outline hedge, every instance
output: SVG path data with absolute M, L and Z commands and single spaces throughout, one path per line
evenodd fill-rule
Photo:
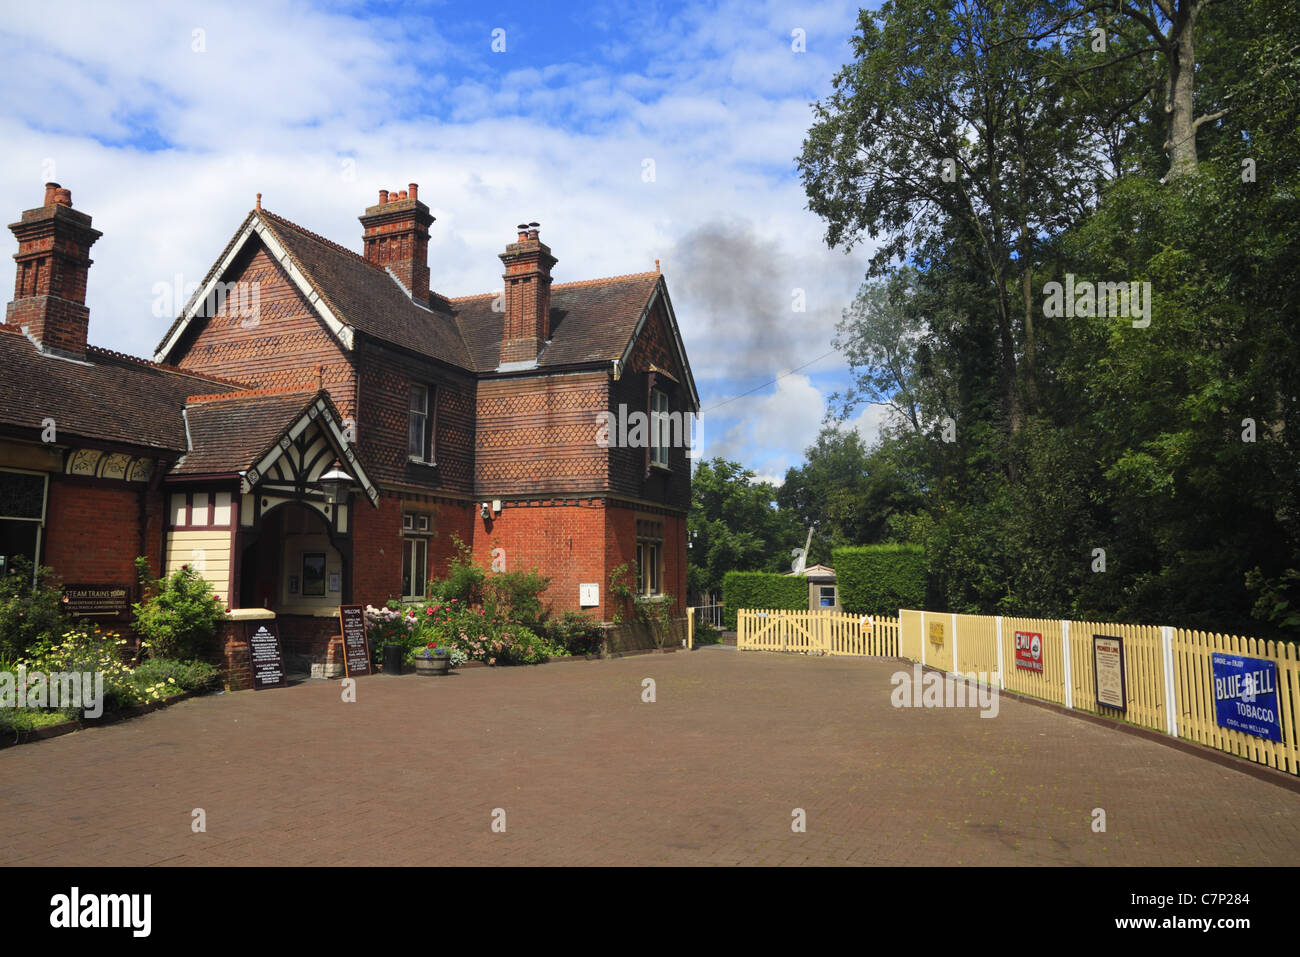
M 724 625 L 727 630 L 737 630 L 737 609 L 769 609 L 808 610 L 808 583 L 806 577 L 762 572 L 732 572 L 725 573 L 723 580 Z
M 900 608 L 925 608 L 927 567 L 924 551 L 920 546 L 900 544 L 874 545 L 833 548 L 832 558 L 840 604 L 846 613 L 896 615 Z

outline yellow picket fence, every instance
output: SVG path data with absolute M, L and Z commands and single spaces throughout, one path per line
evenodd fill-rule
M 815 611 L 739 609 L 737 649 L 817 654 L 899 657 L 952 673 L 982 673 L 1003 689 L 1080 710 L 1114 717 L 1217 749 L 1269 767 L 1300 775 L 1300 654 L 1292 644 L 1160 626 L 942 613 L 903 609 L 896 618 Z M 1276 664 L 1278 719 L 1283 741 L 1276 742 L 1217 724 L 1212 658 L 1216 653 L 1260 659 Z M 1094 635 L 1122 639 L 1123 712 L 1099 703 L 1094 655 Z M 1017 658 L 1018 643 L 1026 652 Z
M 815 654 L 895 657 L 899 655 L 899 619 L 882 616 L 857 616 L 828 611 L 794 611 L 763 609 L 737 609 L 737 646 L 739 650 L 758 650 Z
M 1300 656 L 1292 644 L 1157 626 L 939 613 L 904 609 L 899 612 L 899 656 L 948 672 L 997 674 L 1002 688 L 1084 711 L 1117 717 L 1294 774 L 1300 774 Z M 1276 665 L 1279 719 L 1283 741 L 1276 742 L 1217 725 L 1211 656 L 1217 652 L 1271 661 Z M 1122 638 L 1125 710 L 1121 713 L 1098 703 L 1093 654 L 1093 635 Z M 1029 645 L 1036 636 L 1042 651 L 1037 661 L 1016 661 L 1017 634 Z

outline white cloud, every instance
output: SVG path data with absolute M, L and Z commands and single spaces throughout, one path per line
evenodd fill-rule
M 529 67 L 486 51 L 490 28 L 437 17 L 385 16 L 367 23 L 360 7 L 311 8 L 289 0 L 181 6 L 162 1 L 134 6 L 130 17 L 103 3 L 8 6 L 0 16 L 0 52 L 7 64 L 0 109 L 0 205 L 12 218 L 39 202 L 45 178 L 59 180 L 104 234 L 93 250 L 89 287 L 92 343 L 148 356 L 170 321 L 151 315 L 154 283 L 201 279 L 261 191 L 264 207 L 359 251 L 359 216 L 379 190 L 417 182 L 435 217 L 429 252 L 433 288 L 452 296 L 489 291 L 500 285 L 500 253 L 518 222 L 536 220 L 558 259 L 557 282 L 647 270 L 660 258 L 706 406 L 826 353 L 839 311 L 852 297 L 871 248 L 847 256 L 823 248 L 823 224 L 809 212 L 793 166 L 812 116 L 809 105 L 848 56 L 856 4 L 729 4 L 666 14 L 653 5 L 614 5 L 582 16 L 604 21 L 620 62 L 647 62 L 642 72 L 574 58 Z M 722 442 L 746 463 L 767 459 L 779 475 L 815 437 L 825 400 L 808 375 L 794 375 L 769 392 L 739 399 L 725 408 L 738 421 Z M 806 29 L 808 53 L 790 52 L 790 30 Z M 833 356 L 811 370 L 824 377 L 844 365 Z M 795 287 L 805 290 L 807 311 L 790 310 Z M 510 27 L 513 50 L 531 39 L 527 30 Z M 642 181 L 642 160 L 655 159 L 656 181 Z M 203 30 L 204 53 L 193 51 L 195 29 Z

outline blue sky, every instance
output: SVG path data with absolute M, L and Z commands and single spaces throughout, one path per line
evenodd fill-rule
M 871 245 L 846 254 L 824 248 L 822 223 L 809 213 L 794 164 L 816 100 L 848 57 L 856 3 L 588 4 L 314 3 L 261 0 L 255 3 L 42 3 L 0 12 L 0 54 L 6 64 L 0 108 L 0 200 L 13 219 L 39 202 L 45 180 L 58 180 L 102 231 L 90 277 L 91 342 L 148 357 L 172 317 L 155 315 L 156 284 L 198 281 L 262 191 L 264 207 L 359 251 L 359 215 L 380 189 L 416 183 L 435 216 L 429 252 L 432 286 L 448 296 L 475 294 L 499 287 L 501 252 L 518 222 L 536 220 L 557 258 L 556 282 L 643 271 L 661 260 L 706 411 L 699 427 L 705 454 L 738 459 L 764 477 L 780 478 L 816 437 L 829 394 L 847 383 L 847 369 L 837 354 L 782 375 L 829 352 L 835 323 L 862 279 Z M 873 437 L 880 421 L 870 409 L 853 424 Z M 791 49 L 794 30 L 804 31 L 805 52 Z M 806 312 L 793 310 L 797 289 L 804 292 Z

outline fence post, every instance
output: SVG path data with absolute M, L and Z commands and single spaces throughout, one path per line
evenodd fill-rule
M 1005 686 L 1003 656 L 1004 655 L 1002 642 L 1003 634 L 1002 630 L 1003 616 L 995 616 L 996 630 L 997 664 L 1000 690 L 1005 690 Z
M 1165 703 L 1168 733 L 1173 736 L 1178 737 L 1177 718 L 1176 681 L 1173 652 L 1173 626 L 1162 626 L 1161 632 L 1162 644 Z
M 957 613 L 951 613 L 952 637 L 953 672 L 960 673 L 957 638 Z
M 1069 622 L 1061 619 L 1062 633 L 1062 645 L 1064 672 L 1064 705 L 1069 709 L 1073 709 L 1072 669 L 1069 636 Z
M 687 644 L 688 650 L 693 650 L 693 639 L 695 611 L 695 607 L 687 607 Z

